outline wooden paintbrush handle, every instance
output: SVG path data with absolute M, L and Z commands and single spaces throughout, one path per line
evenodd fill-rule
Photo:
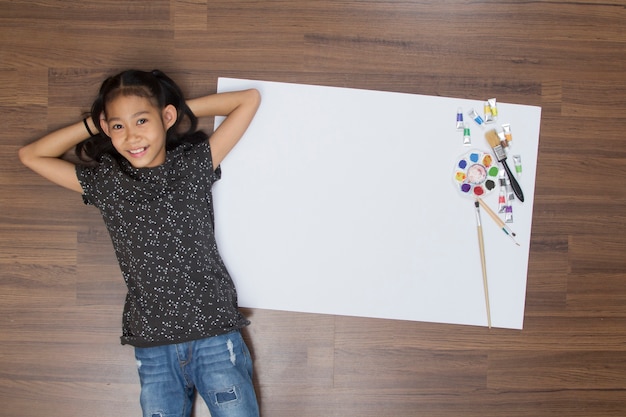
M 481 262 L 482 274 L 484 290 L 488 327 L 491 328 L 491 322 L 490 303 L 489 298 L 488 283 L 486 265 L 486 261 L 484 243 L 482 227 L 480 224 L 477 228 L 478 232 L 479 247 Z
M 506 160 L 505 158 L 502 162 L 505 170 L 510 180 L 511 186 L 514 192 L 518 199 L 522 202 L 524 202 L 524 196 L 521 187 L 516 178 L 515 178 L 508 165 Z
M 505 227 L 505 223 L 498 216 L 482 199 L 476 199 L 478 200 L 480 205 L 488 214 L 495 222 L 498 226 L 502 228 Z

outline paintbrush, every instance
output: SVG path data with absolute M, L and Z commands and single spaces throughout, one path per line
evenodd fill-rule
M 518 199 L 522 202 L 524 201 L 524 196 L 521 187 L 516 179 L 512 173 L 507 163 L 507 156 L 503 148 L 502 148 L 500 139 L 497 134 L 496 129 L 489 131 L 485 133 L 485 137 L 488 143 L 492 148 L 497 160 L 502 163 L 507 174 L 510 180 L 512 188 L 514 192 Z
M 483 281 L 485 298 L 488 327 L 491 328 L 491 319 L 488 286 L 486 265 L 486 261 L 483 235 L 482 226 L 480 215 L 479 201 L 475 201 L 476 215 L 478 237 L 481 263 Z
M 483 208 L 496 223 L 501 229 L 504 233 L 510 237 L 517 246 L 521 246 L 515 239 L 516 234 L 501 220 L 498 216 L 483 200 L 479 198 L 477 200 L 482 208 Z

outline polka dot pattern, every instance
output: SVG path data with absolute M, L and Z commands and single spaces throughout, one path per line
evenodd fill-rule
M 106 156 L 96 167 L 78 166 L 77 174 L 84 191 L 83 198 L 86 204 L 94 205 L 100 210 L 109 233 L 128 290 L 124 309 L 122 343 L 143 347 L 182 342 L 221 334 L 246 326 L 249 322 L 239 313 L 235 287 L 218 251 L 215 239 L 211 187 L 221 176 L 220 168 L 213 170 L 210 148 L 207 142 L 195 145 L 183 144 L 168 152 L 165 163 L 155 168 L 133 168 L 128 161 Z

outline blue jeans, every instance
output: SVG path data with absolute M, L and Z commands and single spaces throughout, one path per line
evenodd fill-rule
M 135 348 L 135 353 L 141 385 L 141 405 L 144 417 L 189 417 L 191 412 L 195 390 L 201 395 L 208 407 L 212 417 L 252 417 L 260 415 L 252 380 L 252 359 L 239 330 L 223 335 L 184 343 L 145 348 Z

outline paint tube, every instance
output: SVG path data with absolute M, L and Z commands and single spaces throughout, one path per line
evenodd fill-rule
M 500 140 L 500 144 L 505 151 L 508 151 L 508 143 L 506 140 L 503 130 L 499 129 L 498 128 L 496 132 L 498 136 L 498 137 Z
M 484 104 L 484 122 L 487 123 L 492 123 L 494 120 L 490 104 L 487 100 Z
M 506 202 L 505 191 L 502 187 L 499 192 L 498 201 L 498 212 L 500 213 L 504 213 L 506 209 Z
M 506 207 L 506 182 L 505 178 L 504 171 L 500 171 L 499 178 L 500 190 L 499 188 L 498 207 L 498 212 L 501 213 L 505 213 Z
M 511 205 L 509 205 L 506 207 L 505 218 L 505 223 L 513 223 L 513 210 Z
M 513 138 L 512 139 L 511 127 L 510 129 L 510 124 L 503 124 L 502 126 L 504 133 L 505 138 L 509 145 L 510 145 Z
M 459 130 L 463 130 L 464 128 L 464 124 L 462 108 L 460 106 L 457 110 L 456 121 L 456 129 Z
M 519 155 L 513 155 L 513 160 L 515 168 L 516 174 L 519 177 L 521 177 L 522 173 L 522 169 L 521 156 Z
M 505 180 L 506 184 L 507 198 L 507 202 L 509 202 L 509 203 L 515 199 L 515 194 L 512 188 L 511 183 L 511 182 L 508 176 L 506 176 Z
M 468 114 L 479 126 L 483 127 L 484 121 L 482 117 L 473 109 L 471 109 L 468 113 Z
M 468 124 L 464 124 L 463 131 L 463 145 L 466 146 L 470 146 L 471 144 L 471 137 L 470 128 Z
M 494 121 L 497 120 L 498 116 L 497 104 L 496 103 L 496 98 L 491 98 L 487 100 L 487 102 L 490 108 L 490 112 Z

